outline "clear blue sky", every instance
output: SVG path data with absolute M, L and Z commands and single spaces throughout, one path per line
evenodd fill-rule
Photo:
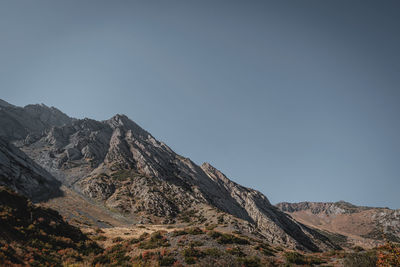
M 71 116 L 82 118 L 106 119 L 117 113 L 124 113 L 176 151 L 200 164 L 207 160 L 237 183 L 260 190 L 274 203 L 282 201 L 332 201 L 345 200 L 357 204 L 400 208 L 400 1 L 157 1 L 30 1 L 2 0 L 0 4 L 0 98 L 14 104 L 42 103 L 57 107 Z

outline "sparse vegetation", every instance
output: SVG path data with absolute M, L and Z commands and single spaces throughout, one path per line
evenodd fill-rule
M 66 223 L 60 215 L 54 210 L 38 207 L 32 204 L 25 198 L 16 194 L 10 190 L 0 186 L 0 265 L 5 265 L 20 264 L 21 262 L 28 262 L 31 266 L 48 265 L 59 265 L 63 262 L 73 263 L 82 261 L 83 257 L 102 252 L 102 249 L 94 242 L 89 239 L 78 229 Z
M 232 255 L 238 256 L 239 257 L 243 257 L 247 255 L 238 247 L 228 247 L 226 250 L 226 252 Z
M 400 266 L 400 246 L 399 244 L 395 245 L 395 244 L 387 240 L 385 244 L 385 245 L 382 246 L 378 248 L 378 255 L 377 266 L 381 267 L 396 266 Z
M 176 261 L 176 259 L 174 257 L 170 256 L 164 256 L 166 257 L 162 257 L 160 260 L 160 266 L 172 266 Z
M 260 259 L 257 257 L 253 256 L 251 257 L 243 257 L 238 259 L 238 262 L 242 264 L 242 266 L 249 267 L 262 267 Z
M 141 242 L 139 244 L 139 248 L 144 249 L 152 249 L 161 247 L 165 247 L 170 246 L 170 245 L 166 237 L 161 234 L 162 233 L 158 231 L 153 233 L 152 233 L 149 239 Z
M 209 236 L 217 240 L 218 243 L 223 244 L 237 244 L 246 245 L 251 243 L 246 239 L 230 234 L 223 233 L 215 231 L 211 231 L 210 233 L 209 231 Z
M 303 265 L 318 265 L 324 263 L 325 263 L 325 261 L 321 259 L 314 256 L 304 255 L 300 253 L 292 251 L 288 252 L 285 252 L 284 256 L 285 256 L 287 262 L 292 264 Z
M 203 251 L 204 255 L 215 257 L 219 257 L 223 255 L 224 253 L 220 250 L 216 248 L 208 248 Z
M 264 243 L 260 243 L 253 248 L 255 249 L 262 252 L 265 256 L 274 256 L 275 254 L 275 250 L 271 248 L 268 244 Z
M 196 235 L 203 234 L 203 231 L 198 227 L 194 227 L 187 230 L 188 235 L 189 234 L 192 235 Z
M 118 170 L 114 172 L 111 174 L 111 178 L 118 181 L 124 181 L 130 179 L 132 176 L 133 178 L 132 171 L 123 169 L 122 170 Z
M 369 252 L 349 253 L 347 254 L 344 260 L 344 266 L 347 267 L 357 267 L 361 266 L 366 267 L 375 267 L 377 262 L 378 258 L 375 251 L 367 251 Z
M 183 250 L 183 255 L 186 263 L 188 264 L 192 264 L 196 263 L 197 258 L 200 258 L 204 256 L 204 253 L 201 251 L 193 247 L 188 247 Z
M 211 225 L 206 225 L 206 229 L 210 231 L 214 230 L 217 226 L 216 224 L 209 224 Z
M 176 230 L 174 231 L 170 234 L 174 237 L 188 234 L 189 233 L 185 230 Z

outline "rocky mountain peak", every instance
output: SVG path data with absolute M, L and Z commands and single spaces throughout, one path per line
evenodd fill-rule
M 38 105 L 15 109 L 7 108 L 10 118 L 21 112 L 24 114 L 17 124 L 11 124 L 7 121 L 3 122 L 13 131 L 20 128 L 26 129 L 30 122 L 24 118 L 37 118 L 43 125 L 37 129 L 35 138 L 19 143 L 21 149 L 65 185 L 108 208 L 133 216 L 139 212 L 142 216 L 167 216 L 166 221 L 172 221 L 189 210 L 199 212 L 205 207 L 223 212 L 247 222 L 255 228 L 263 237 L 272 242 L 315 251 L 321 246 L 332 246 L 323 239 L 315 238 L 316 234 L 295 221 L 269 203 L 268 198 L 258 191 L 244 187 L 232 181 L 220 171 L 207 162 L 199 166 L 190 160 L 177 154 L 166 145 L 158 140 L 125 115 L 118 114 L 105 121 L 66 119 L 56 110 Z M 60 116 L 61 120 L 56 123 L 52 118 Z M 40 110 L 51 110 L 50 116 Z
M 15 107 L 15 106 L 1 99 L 0 100 L 0 108 Z
M 122 114 L 117 114 L 110 118 L 111 119 L 105 121 L 105 123 L 109 125 L 112 129 L 116 129 L 119 128 L 125 131 L 129 131 L 130 130 L 134 136 L 139 136 L 143 138 L 150 138 L 151 136 L 150 134 L 133 121 L 129 119 L 126 115 Z
M 4 101 L 1 102 L 0 117 L 0 126 L 0 137 L 10 141 L 20 140 L 25 138 L 29 135 L 31 136 L 41 135 L 43 131 L 53 126 L 60 126 L 72 123 L 75 119 L 71 118 L 59 110 L 53 107 L 49 107 L 43 104 L 28 105 L 24 107 L 19 107 L 11 105 Z

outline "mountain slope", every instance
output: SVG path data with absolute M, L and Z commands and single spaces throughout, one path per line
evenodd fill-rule
M 54 178 L 50 174 L 28 157 L 28 156 L 13 145 L 6 141 L 0 138 L 0 185 L 6 186 L 28 197 L 33 200 L 42 200 L 61 195 L 60 189 L 61 183 Z
M 334 246 L 329 240 L 308 228 L 299 224 L 270 204 L 267 198 L 259 192 L 234 183 L 209 164 L 198 166 L 190 160 L 174 153 L 166 144 L 160 142 L 124 115 L 116 115 L 110 119 L 101 122 L 88 119 L 76 120 L 62 126 L 53 126 L 45 131 L 33 142 L 19 143 L 21 149 L 63 183 L 73 188 L 88 198 L 103 204 L 109 208 L 130 216 L 136 216 L 146 220 L 162 219 L 166 222 L 176 221 L 183 212 L 190 210 L 201 213 L 207 207 L 230 214 L 246 221 L 255 227 L 259 233 L 273 243 L 314 251 Z
M 72 263 L 78 261 L 82 261 L 82 257 L 91 253 L 100 253 L 102 250 L 98 245 L 91 241 L 78 229 L 66 223 L 56 211 L 39 207 L 32 204 L 24 197 L 19 195 L 4 187 L 0 186 L 0 266 L 62 266 L 62 263 Z
M 311 202 L 289 203 L 280 203 L 275 205 L 281 210 L 289 214 L 298 221 L 302 222 L 308 226 L 318 228 L 332 233 L 336 233 L 347 237 L 348 242 L 359 245 L 375 246 L 383 241 L 384 237 L 392 241 L 400 242 L 400 210 L 393 210 L 386 208 L 363 207 L 354 205 L 343 201 L 337 202 Z
M 52 126 L 59 126 L 70 123 L 74 120 L 54 107 L 48 107 L 44 104 L 28 105 L 24 107 L 18 107 L 10 104 L 5 101 L 0 99 L 0 125 L 4 126 L 0 128 L 0 136 L 4 139 L 13 141 L 16 140 L 22 140 L 29 143 L 35 140 L 36 136 L 41 134 L 42 131 Z

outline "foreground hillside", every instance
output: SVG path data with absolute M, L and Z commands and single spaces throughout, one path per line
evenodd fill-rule
M 111 227 L 107 228 L 89 227 L 83 227 L 81 231 L 65 222 L 61 216 L 54 210 L 42 208 L 32 204 L 25 198 L 4 187 L 0 187 L 0 266 L 189 266 L 242 266 L 246 267 L 269 266 L 366 266 L 396 266 L 400 261 L 400 249 L 390 244 L 373 250 L 365 251 L 359 247 L 346 251 L 340 250 L 321 253 L 307 253 L 290 250 L 283 247 L 270 244 L 262 238 L 242 233 L 236 230 L 232 231 L 225 222 L 202 226 L 191 223 L 168 225 L 131 225 L 127 227 Z
M 79 229 L 68 224 L 63 219 L 56 211 L 49 209 L 43 209 L 32 204 L 24 197 L 19 195 L 4 187 L 0 187 L 0 266 L 19 265 L 41 266 L 46 265 L 58 266 L 63 263 L 72 262 L 83 262 L 85 258 L 102 252 L 102 249 L 94 242 L 89 239 Z

